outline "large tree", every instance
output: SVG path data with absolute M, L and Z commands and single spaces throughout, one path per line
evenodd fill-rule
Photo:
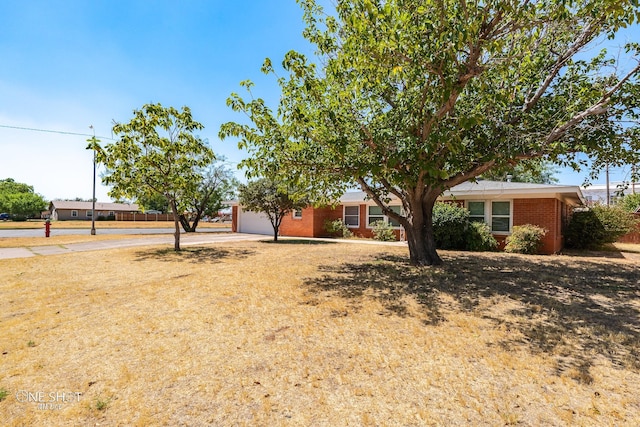
M 220 136 L 237 136 L 250 153 L 252 166 L 277 164 L 279 173 L 316 190 L 315 200 L 335 200 L 344 189 L 358 184 L 385 214 L 404 226 L 413 265 L 441 264 L 433 239 L 432 210 L 438 196 L 451 187 L 473 179 L 494 168 L 503 169 L 528 159 L 544 157 L 561 164 L 578 166 L 577 152 L 604 159 L 603 153 L 630 163 L 639 152 L 638 139 L 628 137 L 637 131 L 637 121 L 629 127 L 608 125 L 638 110 L 638 62 L 624 69 L 603 53 L 584 52 L 638 19 L 637 1 L 608 0 L 488 1 L 362 0 L 337 0 L 335 15 L 325 14 L 314 0 L 299 0 L 304 10 L 305 37 L 316 45 L 321 67 L 309 62 L 304 55 L 290 51 L 282 63 L 288 75 L 278 78 L 282 94 L 276 115 L 259 99 L 246 100 L 234 93 L 227 102 L 233 109 L 247 114 L 253 124 L 225 124 Z M 389 209 L 389 195 L 394 195 L 402 202 L 404 215 Z M 280 123 L 285 134 L 274 138 L 268 134 L 272 120 Z M 637 53 L 639 44 L 631 44 L 621 56 L 631 57 Z M 269 58 L 262 67 L 266 73 L 276 73 Z
M 305 207 L 309 204 L 308 200 L 299 197 L 299 192 L 293 191 L 284 183 L 279 183 L 267 178 L 260 178 L 239 186 L 239 200 L 243 208 L 248 211 L 264 213 L 268 218 L 273 228 L 274 241 L 278 240 L 279 228 L 284 217 L 297 209 L 301 209 Z
M 129 123 L 116 123 L 112 130 L 120 139 L 103 147 L 95 146 L 98 161 L 105 164 L 107 171 L 103 177 L 103 182 L 111 187 L 109 194 L 112 198 L 141 199 L 148 198 L 155 194 L 161 194 L 167 201 L 173 213 L 175 232 L 174 250 L 180 251 L 180 200 L 200 178 L 198 169 L 211 163 L 215 155 L 202 139 L 193 134 L 204 127 L 194 120 L 189 107 L 183 107 L 180 111 L 172 107 L 164 107 L 160 104 L 146 104 L 139 110 L 134 110 L 134 116 Z
M 0 212 L 8 213 L 15 219 L 25 219 L 29 217 L 40 216 L 41 211 L 46 208 L 46 202 L 42 196 L 34 192 L 33 187 L 27 184 L 17 182 L 11 178 L 0 180 Z

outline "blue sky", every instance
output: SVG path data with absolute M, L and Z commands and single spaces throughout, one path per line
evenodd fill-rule
M 254 92 L 275 107 L 279 94 L 275 79 L 259 72 L 265 56 L 279 63 L 287 51 L 293 49 L 307 53 L 313 50 L 302 37 L 302 12 L 294 0 L 205 0 L 201 1 L 47 0 L 16 1 L 0 0 L 0 172 L 0 179 L 9 177 L 34 185 L 35 191 L 48 198 L 90 198 L 92 189 L 92 153 L 84 149 L 93 124 L 97 136 L 110 137 L 113 121 L 126 122 L 131 118 L 133 110 L 152 102 L 175 107 L 190 106 L 195 118 L 206 126 L 200 135 L 208 140 L 216 153 L 226 157 L 232 167 L 245 156 L 231 139 L 221 143 L 217 135 L 221 123 L 243 118 L 226 107 L 225 101 L 231 92 L 242 92 L 238 82 L 249 78 L 256 83 Z M 584 175 L 563 172 L 559 177 L 562 184 L 581 184 Z M 28 131 L 9 127 L 53 130 L 87 135 L 76 135 Z M 96 194 L 99 200 L 106 201 L 108 189 L 99 183 Z M 612 179 L 622 179 L 628 170 L 613 170 Z

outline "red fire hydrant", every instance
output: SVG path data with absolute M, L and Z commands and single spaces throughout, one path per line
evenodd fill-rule
M 50 219 L 47 219 L 45 222 L 45 237 L 50 237 Z

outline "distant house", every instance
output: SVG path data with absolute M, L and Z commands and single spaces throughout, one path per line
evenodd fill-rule
M 90 220 L 92 217 L 92 202 L 66 201 L 52 201 L 49 206 L 50 218 L 54 220 Z M 138 211 L 138 205 L 133 204 L 109 203 L 95 202 L 95 211 L 96 219 L 103 217 L 114 217 L 116 213 L 133 213 Z
M 609 204 L 614 205 L 618 203 L 623 196 L 640 192 L 640 183 L 630 183 L 617 181 L 609 183 L 609 189 L 608 193 L 609 197 Z M 586 187 L 582 187 L 581 190 L 584 196 L 587 205 L 602 204 L 607 204 L 607 184 L 593 184 Z
M 528 224 L 538 225 L 548 231 L 542 242 L 541 253 L 557 253 L 563 248 L 563 228 L 574 208 L 585 203 L 579 186 L 569 186 L 508 182 L 478 181 L 477 183 L 467 182 L 459 185 L 444 193 L 438 200 L 453 203 L 468 208 L 472 221 L 482 221 L 488 224 L 502 248 L 505 238 L 510 235 L 514 226 Z M 379 207 L 362 192 L 348 192 L 342 196 L 335 207 L 309 207 L 294 212 L 284 218 L 279 231 L 281 236 L 314 237 L 323 237 L 328 235 L 324 228 L 325 221 L 330 220 L 341 219 L 356 236 L 365 237 L 372 237 L 373 223 L 379 220 L 389 222 L 395 230 L 397 239 L 403 239 L 404 233 L 400 226 L 382 213 Z M 232 224 L 232 231 L 270 235 L 274 232 L 265 214 L 246 211 L 236 202 L 231 202 L 233 215 Z M 398 211 L 402 210 L 400 200 L 391 196 L 390 208 Z

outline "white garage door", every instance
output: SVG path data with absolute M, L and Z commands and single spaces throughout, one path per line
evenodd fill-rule
M 273 228 L 267 216 L 263 213 L 257 213 L 242 210 L 239 215 L 239 221 L 238 228 L 239 232 L 246 233 L 258 234 L 273 235 Z

